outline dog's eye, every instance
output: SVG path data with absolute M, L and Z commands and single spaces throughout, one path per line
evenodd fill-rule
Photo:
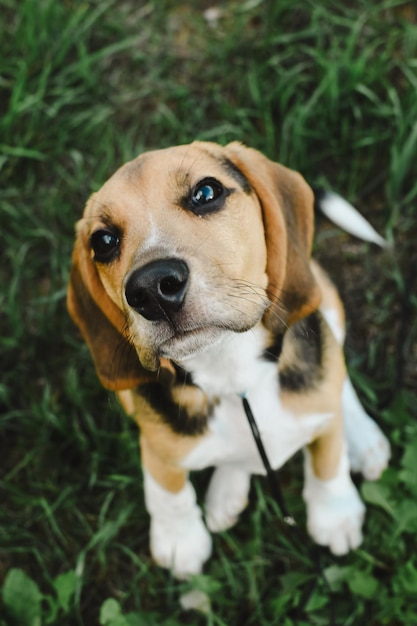
M 120 237 L 115 233 L 108 230 L 102 229 L 93 233 L 91 237 L 91 245 L 94 252 L 94 260 L 100 263 L 110 262 L 114 258 L 120 247 Z
M 206 205 L 210 204 L 224 195 L 225 191 L 224 187 L 215 179 L 211 178 L 207 178 L 198 183 L 193 190 L 191 200 L 193 207 L 197 210 L 206 209 Z

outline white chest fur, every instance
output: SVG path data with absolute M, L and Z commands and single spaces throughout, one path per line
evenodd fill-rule
M 212 399 L 217 399 L 207 435 L 182 462 L 185 468 L 195 470 L 211 466 L 232 465 L 244 469 L 250 473 L 265 473 L 243 408 L 241 395 L 245 394 L 249 401 L 271 464 L 274 468 L 278 468 L 298 450 L 312 440 L 315 433 L 331 418 L 331 414 L 312 413 L 296 417 L 281 403 L 277 365 L 263 359 L 261 354 L 265 343 L 265 329 L 260 325 L 245 333 L 228 335 L 219 343 L 211 347 L 203 353 L 188 359 L 181 364 L 192 373 L 193 379 Z

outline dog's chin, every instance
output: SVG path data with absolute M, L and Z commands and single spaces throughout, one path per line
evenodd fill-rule
M 150 371 L 157 371 L 160 367 L 161 358 L 165 358 L 173 361 L 181 361 L 193 356 L 205 350 L 219 341 L 226 331 L 220 328 L 212 326 L 190 330 L 177 331 L 175 334 L 170 334 L 160 337 L 147 337 L 142 336 L 140 343 L 135 347 L 140 361 L 143 367 Z
M 255 315 L 247 316 L 243 319 L 198 326 L 191 328 L 186 325 L 180 326 L 174 331 L 168 326 L 152 328 L 150 332 L 134 333 L 141 338 L 135 347 L 140 361 L 143 367 L 151 371 L 158 371 L 162 357 L 163 358 L 180 363 L 201 353 L 216 345 L 228 335 L 247 331 L 254 327 L 261 319 L 257 310 Z
M 191 357 L 204 351 L 215 344 L 219 342 L 224 335 L 226 331 L 215 327 L 198 329 L 179 334 L 162 343 L 159 348 L 159 353 L 161 357 L 167 358 L 173 361 L 183 361 Z
M 182 361 L 204 351 L 218 342 L 227 331 L 214 326 L 198 329 L 183 331 L 167 337 L 160 338 L 159 341 L 154 338 L 147 341 L 142 337 L 142 340 L 136 348 L 139 359 L 144 368 L 151 371 L 157 371 L 160 366 L 160 361 L 162 357 L 177 362 Z

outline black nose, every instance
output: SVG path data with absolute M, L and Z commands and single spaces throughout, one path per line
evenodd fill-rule
M 172 258 L 153 261 L 134 271 L 128 279 L 125 289 L 125 293 L 128 304 L 147 320 L 156 321 L 171 318 L 173 314 L 179 311 L 183 304 L 188 284 L 189 272 L 187 264 L 181 260 Z

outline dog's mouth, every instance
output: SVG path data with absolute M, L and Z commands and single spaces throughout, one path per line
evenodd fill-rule
M 254 327 L 260 320 L 263 311 L 258 309 L 251 314 L 227 319 L 223 316 L 208 320 L 205 316 L 189 315 L 177 320 L 171 319 L 170 323 L 150 323 L 132 334 L 139 339 L 135 344 L 139 359 L 145 368 L 154 371 L 158 369 L 161 357 L 179 363 L 201 353 L 215 345 L 231 333 L 242 333 Z
M 155 371 L 160 367 L 160 359 L 165 358 L 179 363 L 189 358 L 202 352 L 221 340 L 226 330 L 213 326 L 206 326 L 177 330 L 162 337 L 156 340 L 154 336 L 150 341 L 143 340 L 135 346 L 141 363 L 146 370 Z
M 171 337 L 163 341 L 159 347 L 159 352 L 160 356 L 176 361 L 187 359 L 203 351 L 219 341 L 224 334 L 225 330 L 215 326 L 206 326 L 204 327 L 197 327 L 178 331 Z

